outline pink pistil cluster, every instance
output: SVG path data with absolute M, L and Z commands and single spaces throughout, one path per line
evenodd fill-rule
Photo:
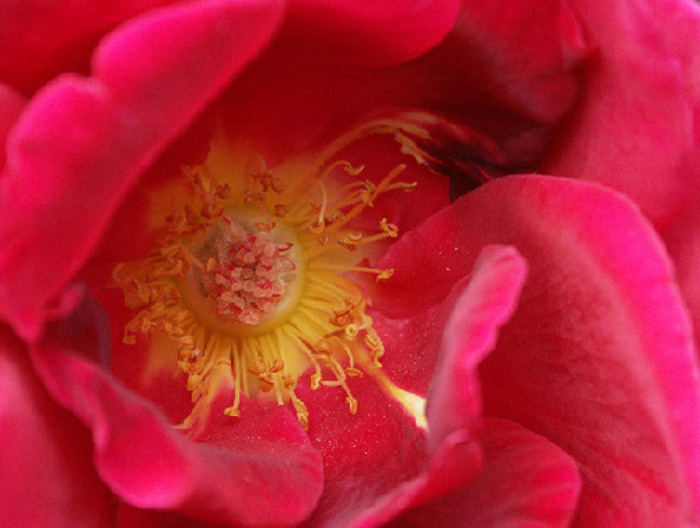
M 240 239 L 218 244 L 217 251 L 216 266 L 203 280 L 207 293 L 207 297 L 211 303 L 217 316 L 226 318 L 237 324 L 256 325 L 263 321 L 279 304 L 289 289 L 289 284 L 284 278 L 296 268 L 293 262 L 283 255 L 291 248 L 292 244 L 280 244 L 271 240 L 269 233 L 262 231 L 257 233 L 246 232 Z

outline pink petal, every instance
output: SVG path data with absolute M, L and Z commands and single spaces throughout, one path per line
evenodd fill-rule
M 306 404 L 309 412 L 309 427 L 308 434 L 312 444 L 322 452 L 324 464 L 324 491 L 320 502 L 310 521 L 310 526 L 347 526 L 380 496 L 418 475 L 427 462 L 423 434 L 413 419 L 404 412 L 399 404 L 383 392 L 376 380 L 365 374 L 364 378 L 349 378 L 348 385 L 358 403 L 357 415 L 351 415 L 343 391 L 339 388 L 324 387 L 314 391 L 310 389 L 308 379 L 300 378 L 296 391 L 298 395 Z
M 684 72 L 685 87 L 693 104 L 696 145 L 700 140 L 700 42 L 694 35 L 700 34 L 700 10 L 694 2 L 679 2 L 672 0 L 660 0 L 649 6 L 654 10 L 656 19 L 663 23 L 662 31 L 674 53 L 678 55 Z M 697 271 L 700 260 L 700 203 L 696 197 L 688 205 L 677 221 L 664 235 L 665 240 L 676 267 L 679 282 L 684 298 L 689 305 L 696 337 L 696 347 L 700 340 L 700 280 Z M 699 149 L 695 148 L 696 168 L 700 162 Z
M 473 430 L 481 413 L 481 400 L 476 370 L 479 363 L 495 348 L 500 327 L 508 321 L 515 310 L 527 271 L 527 264 L 512 247 L 490 246 L 483 249 L 472 270 L 469 284 L 460 296 L 444 329 L 440 358 L 428 392 L 427 413 L 429 427 L 428 444 L 430 450 L 435 449 L 451 432 L 459 430 Z
M 26 355 L 26 349 L 5 326 L 0 326 L 0 438 L 0 463 L 3 467 L 0 482 L 0 518 L 5 526 L 36 528 L 92 527 L 107 526 L 110 518 L 111 498 L 107 489 L 100 481 L 92 466 L 92 450 L 88 433 L 80 423 L 51 399 L 34 373 Z
M 308 445 L 308 440 L 295 418 L 286 409 L 277 407 L 267 411 L 252 407 L 244 409 L 250 419 L 233 420 L 223 415 L 224 401 L 220 398 L 212 409 L 211 418 L 195 443 L 178 433 L 151 404 L 130 392 L 94 364 L 53 343 L 44 343 L 32 351 L 32 358 L 44 382 L 54 397 L 73 412 L 92 430 L 96 466 L 102 478 L 116 494 L 130 504 L 141 508 L 174 509 L 189 517 L 233 526 L 244 525 L 293 526 L 308 516 L 320 495 L 322 484 L 320 455 Z
M 475 264 L 471 279 L 466 287 L 460 283 L 454 287 L 460 292 L 457 301 L 449 299 L 445 302 L 453 307 L 443 334 L 440 359 L 429 393 L 427 411 L 428 424 L 427 447 L 431 457 L 429 461 L 417 476 L 394 487 L 377 499 L 353 520 L 351 526 L 367 528 L 381 525 L 408 509 L 417 507 L 431 499 L 462 487 L 478 470 L 480 459 L 480 450 L 476 441 L 476 432 L 480 423 L 481 399 L 475 373 L 478 364 L 495 345 L 497 328 L 503 324 L 514 310 L 525 273 L 525 263 L 512 248 L 494 246 L 485 249 Z M 402 354 L 402 349 L 387 349 L 387 354 Z
M 93 2 L 85 2 L 78 0 L 3 0 L 0 4 L 0 18 L 2 25 L 0 36 L 0 79 L 20 89 L 31 92 L 59 72 L 86 68 L 92 48 L 100 36 L 119 23 L 143 11 L 162 4 L 172 3 L 168 0 L 128 0 Z
M 46 306 L 92 253 L 117 206 L 144 168 L 169 141 L 179 134 L 213 96 L 266 44 L 280 19 L 279 3 L 212 0 L 160 10 L 124 26 L 103 42 L 94 60 L 97 77 L 86 79 L 68 75 L 56 81 L 32 101 L 8 141 L 8 162 L 2 181 L 0 207 L 4 212 L 0 232 L 0 310 L 24 336 L 35 337 L 40 331 Z
M 622 191 L 634 199 L 656 226 L 667 227 L 689 200 L 689 189 L 698 189 L 698 174 L 694 173 L 695 140 L 691 97 L 686 88 L 687 81 L 678 59 L 666 41 L 666 33 L 676 31 L 671 19 L 660 17 L 642 0 L 614 2 L 584 0 L 573 3 L 596 53 L 585 70 L 585 91 L 571 118 L 561 132 L 558 145 L 542 168 L 544 172 L 600 182 Z
M 548 134 L 548 127 L 557 122 L 574 101 L 579 83 L 573 71 L 586 51 L 579 27 L 569 7 L 561 1 L 504 0 L 487 3 L 469 0 L 464 2 L 455 29 L 442 45 L 411 68 L 418 74 L 417 87 L 411 87 L 415 93 L 428 95 L 428 103 L 495 139 L 513 162 L 530 164 L 537 160 Z
M 25 99 L 17 92 L 8 86 L 0 83 L 0 171 L 3 168 L 6 160 L 6 139 L 11 129 L 18 119 L 26 103 Z
M 700 341 L 700 277 L 697 271 L 700 265 L 700 201 L 696 198 L 690 204 L 672 227 L 664 233 L 664 239 L 675 266 L 678 282 L 692 319 L 697 352 Z
M 488 419 L 482 441 L 485 457 L 482 472 L 465 487 L 451 494 L 438 498 L 421 508 L 409 512 L 389 526 L 408 527 L 440 526 L 486 528 L 522 528 L 526 527 L 551 528 L 567 528 L 573 516 L 580 487 L 580 481 L 575 461 L 561 449 L 545 439 L 513 423 L 499 419 Z
M 700 389 L 690 326 L 671 273 L 669 262 L 655 234 L 636 209 L 620 196 L 591 184 L 547 177 L 527 176 L 496 180 L 467 195 L 395 244 L 381 265 L 396 268 L 391 291 L 399 297 L 389 305 L 395 310 L 402 301 L 424 306 L 449 293 L 449 284 L 468 273 L 475 254 L 487 243 L 513 244 L 530 264 L 530 274 L 514 317 L 501 331 L 497 348 L 480 366 L 486 412 L 513 420 L 559 444 L 581 464 L 584 483 L 578 521 L 583 526 L 629 526 L 681 525 L 691 519 L 700 491 Z
M 402 62 L 419 56 L 440 42 L 452 28 L 460 3 L 455 0 L 433 0 L 425 1 L 387 0 L 380 2 L 368 0 L 346 0 L 341 2 L 329 0 L 292 0 L 290 7 L 291 24 L 299 24 L 291 32 L 299 31 L 299 36 L 315 47 L 321 61 L 348 62 L 376 65 Z M 324 47 L 319 47 L 318 43 L 324 43 Z

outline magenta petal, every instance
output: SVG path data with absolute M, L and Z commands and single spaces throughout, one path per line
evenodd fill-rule
M 499 419 L 488 419 L 482 441 L 485 453 L 482 472 L 466 486 L 455 492 L 432 501 L 424 507 L 408 513 L 396 521 L 392 526 L 409 528 L 414 527 L 439 526 L 485 528 L 567 528 L 573 516 L 580 487 L 580 481 L 575 461 L 558 447 L 545 439 L 513 423 Z
M 1 181 L 0 208 L 3 212 L 0 235 L 0 313 L 12 321 L 21 336 L 36 337 L 43 323 L 45 307 L 93 252 L 116 207 L 149 161 L 194 118 L 207 102 L 266 44 L 281 18 L 278 2 L 207 1 L 156 11 L 121 28 L 103 43 L 94 62 L 98 78 L 61 77 L 33 100 L 8 140 L 7 166 Z
M 50 397 L 33 371 L 24 347 L 4 326 L 0 326 L 0 439 L 0 464 L 2 471 L 0 482 L 0 523 L 4 526 L 35 528 L 94 527 L 107 525 L 110 518 L 111 496 L 94 471 L 89 433 L 76 419 L 56 404 Z
M 0 18 L 2 25 L 0 36 L 0 79 L 24 91 L 33 91 L 43 82 L 62 71 L 72 71 L 86 65 L 92 47 L 102 34 L 114 26 L 143 11 L 161 4 L 172 3 L 172 0 L 106 0 L 99 2 L 86 2 L 82 0 L 1 0 L 0 5 Z
M 324 493 L 308 525 L 327 528 L 348 526 L 380 497 L 420 474 L 427 461 L 423 431 L 417 427 L 414 419 L 404 412 L 401 406 L 384 392 L 376 380 L 367 375 L 348 379 L 348 384 L 358 404 L 356 415 L 351 415 L 343 392 L 340 388 L 324 387 L 312 391 L 308 378 L 300 378 L 295 391 L 307 406 L 309 413 L 309 436 L 313 444 L 322 452 L 324 463 Z
M 325 0 L 292 0 L 290 8 L 292 20 L 298 20 L 304 39 L 310 39 L 319 54 L 327 60 L 375 65 L 400 62 L 415 58 L 439 43 L 452 28 L 460 3 L 455 0 L 432 0 L 426 1 L 386 0 L 379 2 L 368 0 L 345 0 L 341 2 Z M 323 56 L 328 51 L 333 53 L 332 59 Z
M 465 431 L 459 431 L 448 435 L 435 451 L 428 464 L 418 476 L 398 486 L 385 495 L 380 497 L 369 507 L 347 525 L 353 528 L 373 528 L 382 526 L 406 510 L 417 507 L 458 487 L 471 480 L 477 473 L 481 464 L 481 451 L 477 442 L 473 441 Z
M 693 324 L 697 352 L 700 344 L 700 275 L 698 271 L 700 267 L 700 199 L 696 198 L 686 209 L 675 224 L 664 234 L 665 241 L 676 268 L 677 278 L 685 301 L 689 308 Z
M 6 156 L 6 140 L 9 132 L 18 119 L 27 101 L 18 93 L 10 87 L 0 83 L 0 171 L 4 167 Z
M 33 361 L 52 395 L 81 419 L 92 431 L 95 453 L 95 463 L 102 478 L 116 494 L 130 504 L 142 508 L 173 509 L 191 517 L 232 526 L 245 525 L 292 526 L 307 517 L 315 505 L 322 487 L 321 461 L 318 452 L 311 448 L 301 427 L 286 409 L 279 408 L 245 422 L 228 422 L 232 430 L 221 436 L 221 426 L 210 425 L 201 443 L 194 443 L 176 431 L 153 406 L 127 390 L 92 363 L 55 346 L 45 344 L 32 350 Z M 222 409 L 215 409 L 217 420 Z
M 559 144 L 542 168 L 544 172 L 600 182 L 624 192 L 635 200 L 656 226 L 666 227 L 688 202 L 690 188 L 698 189 L 698 174 L 694 172 L 695 148 L 692 99 L 686 88 L 687 81 L 677 58 L 666 42 L 665 33 L 677 31 L 664 14 L 657 17 L 647 4 L 655 3 L 636 0 L 611 3 L 604 0 L 574 1 L 574 7 L 597 54 L 586 67 L 584 93 L 572 116 L 560 133 Z
M 510 317 L 514 311 L 526 276 L 527 264 L 512 247 L 491 246 L 484 249 L 474 264 L 469 283 L 457 302 L 445 327 L 442 340 L 441 355 L 428 393 L 427 416 L 429 426 L 428 445 L 432 452 L 452 432 L 461 430 L 472 431 L 481 414 L 481 400 L 476 370 L 479 363 L 496 345 L 498 330 Z
M 469 272 L 475 255 L 485 244 L 513 244 L 526 259 L 531 269 L 516 314 L 500 331 L 497 348 L 480 366 L 486 414 L 507 417 L 559 444 L 581 464 L 584 483 L 579 518 L 582 527 L 611 526 L 610 518 L 620 519 L 616 526 L 646 526 L 681 525 L 700 509 L 700 388 L 690 326 L 671 272 L 670 263 L 653 229 L 626 199 L 596 185 L 572 180 L 538 176 L 516 176 L 492 181 L 442 211 L 396 243 L 380 266 L 396 267 L 391 286 L 398 302 L 424 305 L 449 292 L 449 285 Z

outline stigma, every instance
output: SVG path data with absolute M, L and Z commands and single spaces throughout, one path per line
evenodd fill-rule
M 308 428 L 309 412 L 295 390 L 304 371 L 311 389 L 343 390 L 350 414 L 356 414 L 358 404 L 352 392 L 352 379 L 380 369 L 384 346 L 367 311 L 371 300 L 352 277 L 369 273 L 378 281 L 389 280 L 394 270 L 371 267 L 372 246 L 399 236 L 399 227 L 384 217 L 371 230 L 360 219 L 382 193 L 414 191 L 416 184 L 399 180 L 406 166 L 398 164 L 378 182 L 362 178 L 364 168 L 334 157 L 333 148 L 316 159 L 292 160 L 269 169 L 261 156 L 251 153 L 242 154 L 220 137 L 214 139 L 209 157 L 202 165 L 183 167 L 183 192 L 173 193 L 169 212 L 157 220 L 157 240 L 149 254 L 140 259 L 117 264 L 112 272 L 115 283 L 124 293 L 125 303 L 134 313 L 124 329 L 124 344 L 145 340 L 153 347 L 165 336 L 175 349 L 178 368 L 186 377 L 194 408 L 184 427 L 202 418 L 221 385 L 231 387 L 233 396 L 225 414 L 240 417 L 242 397 L 261 398 L 293 407 L 301 424 Z

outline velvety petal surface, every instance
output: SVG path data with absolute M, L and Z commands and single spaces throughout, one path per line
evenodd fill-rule
M 429 426 L 428 445 L 430 450 L 436 448 L 448 435 L 457 430 L 473 431 L 481 414 L 481 399 L 478 380 L 477 365 L 495 348 L 500 327 L 509 320 L 516 308 L 527 271 L 527 264 L 514 248 L 499 246 L 486 246 L 476 261 L 470 275 L 469 284 L 454 306 L 452 313 L 444 328 L 440 356 L 429 388 L 426 412 Z
M 102 43 L 94 59 L 95 77 L 65 76 L 48 86 L 33 100 L 8 139 L 7 165 L 0 184 L 0 207 L 4 213 L 0 227 L 0 313 L 9 319 L 23 336 L 33 338 L 39 333 L 47 306 L 95 248 L 116 207 L 148 163 L 191 122 L 199 111 L 267 42 L 280 20 L 279 3 L 214 0 L 160 10 L 126 24 Z
M 544 176 L 516 176 L 492 181 L 453 204 L 402 238 L 379 265 L 397 268 L 391 282 L 392 299 L 384 305 L 396 311 L 403 301 L 429 305 L 448 293 L 451 283 L 468 273 L 478 250 L 488 243 L 512 243 L 527 260 L 531 270 L 519 306 L 511 321 L 501 329 L 496 350 L 483 362 L 480 370 L 486 413 L 511 419 L 560 445 L 579 462 L 584 482 L 576 525 L 589 527 L 682 525 L 692 520 L 697 503 L 700 456 L 700 388 L 690 325 L 671 272 L 670 263 L 652 228 L 626 199 L 596 185 Z
M 458 528 L 566 528 L 573 517 L 580 486 L 580 481 L 575 461 L 561 449 L 547 440 L 509 421 L 500 419 L 487 419 L 481 441 L 485 454 L 481 473 L 460 490 L 433 500 L 421 508 L 409 512 L 388 526 L 412 528 L 431 526 L 448 526 Z
M 700 43 L 695 36 L 700 32 L 700 10 L 694 2 L 680 2 L 663 0 L 652 4 L 657 21 L 663 22 L 664 35 L 675 54 L 679 57 L 684 73 L 685 88 L 693 103 L 695 134 L 695 145 L 700 145 Z M 674 225 L 663 235 L 677 270 L 678 280 L 685 299 L 688 304 L 693 319 L 697 345 L 700 341 L 700 282 L 697 271 L 700 260 L 700 202 L 697 198 L 697 193 L 688 192 L 695 196 Z M 695 151 L 696 171 L 700 171 L 700 152 L 696 146 Z
M 427 448 L 431 459 L 416 477 L 397 486 L 377 499 L 354 519 L 351 526 L 367 528 L 381 526 L 406 510 L 419 506 L 433 498 L 463 487 L 477 472 L 481 457 L 478 439 L 481 419 L 481 401 L 476 373 L 478 364 L 494 346 L 498 330 L 515 308 L 526 270 L 525 262 L 512 248 L 492 246 L 485 249 L 476 262 L 468 283 L 460 282 L 445 303 L 450 306 L 450 314 L 446 325 L 437 332 L 441 338 L 440 357 L 431 385 L 427 405 Z M 387 355 L 402 355 L 403 348 L 387 349 Z
M 688 74 L 666 39 L 666 33 L 677 31 L 670 20 L 650 7 L 654 2 L 635 0 L 615 3 L 585 0 L 574 2 L 573 6 L 595 51 L 585 70 L 585 89 L 573 113 L 558 135 L 558 144 L 542 167 L 543 172 L 600 182 L 624 192 L 634 199 L 657 227 L 667 227 L 689 201 L 689 189 L 697 190 L 700 174 L 695 171 L 695 152 L 697 147 L 694 131 L 692 98 L 687 90 Z M 683 46 L 690 51 L 696 38 L 692 37 Z M 687 11 L 692 11 L 688 1 Z
M 672 227 L 664 233 L 664 240 L 674 263 L 680 288 L 692 319 L 695 338 L 696 348 L 700 342 L 700 279 L 697 272 L 700 261 L 700 199 L 696 198 L 689 205 Z
M 3 23 L 0 32 L 0 80 L 28 93 L 34 91 L 39 86 L 61 71 L 85 70 L 89 62 L 90 53 L 100 37 L 108 30 L 127 19 L 155 6 L 170 3 L 170 0 L 107 0 L 99 2 L 86 2 L 79 0 L 3 0 L 0 4 L 0 19 Z
M 379 2 L 368 0 L 293 0 L 290 4 L 290 18 L 293 32 L 298 31 L 316 47 L 321 60 L 360 63 L 370 65 L 390 64 L 415 58 L 439 43 L 452 28 L 459 6 L 459 0 L 434 0 L 422 1 L 390 0 Z M 324 43 L 324 47 L 318 48 L 318 43 Z
M 88 431 L 69 413 L 58 406 L 47 393 L 34 372 L 25 347 L 11 332 L 6 325 L 0 325 L 0 464 L 3 473 L 0 482 L 0 517 L 3 525 L 32 528 L 62 528 L 69 526 L 80 528 L 100 528 L 109 526 L 111 515 L 111 497 L 108 490 L 100 481 L 92 465 L 92 449 Z
M 221 393 L 221 398 L 214 403 L 208 420 L 192 441 L 174 429 L 154 406 L 127 390 L 94 363 L 49 340 L 31 351 L 34 364 L 53 397 L 70 410 L 92 431 L 95 453 L 95 464 L 100 475 L 115 493 L 128 503 L 141 508 L 175 510 L 189 517 L 230 526 L 293 526 L 308 517 L 322 489 L 321 455 L 309 445 L 306 435 L 294 416 L 285 408 L 261 409 L 251 404 L 244 409 L 249 419 L 233 420 L 222 414 L 231 391 Z
M 351 380 L 349 386 L 358 403 L 356 415 L 351 415 L 342 389 L 323 388 L 312 392 L 307 378 L 300 378 L 296 391 L 300 399 L 304 401 L 309 411 L 309 437 L 313 445 L 322 452 L 324 464 L 324 493 L 308 526 L 338 527 L 347 526 L 380 496 L 401 484 L 417 476 L 428 462 L 423 431 L 417 427 L 414 419 L 403 411 L 402 407 L 384 392 L 377 381 L 367 375 Z
M 490 9 L 471 2 L 462 2 L 455 30 L 427 54 L 402 64 L 389 64 L 383 68 L 371 67 L 340 53 L 348 38 L 345 30 L 337 30 L 332 18 L 324 17 L 323 26 L 334 30 L 322 38 L 312 30 L 314 17 L 307 20 L 297 12 L 309 14 L 311 6 L 325 5 L 317 12 L 358 12 L 365 2 L 326 2 L 307 0 L 292 4 L 289 19 L 268 51 L 236 81 L 226 95 L 226 123 L 232 134 L 254 140 L 264 156 L 271 152 L 281 156 L 306 150 L 319 138 L 329 138 L 380 110 L 386 112 L 420 108 L 454 120 L 453 126 L 438 126 L 425 146 L 446 165 L 455 160 L 459 169 L 448 167 L 456 173 L 471 171 L 478 177 L 481 164 L 491 171 L 505 171 L 504 167 L 531 165 L 540 156 L 551 127 L 572 104 L 578 87 L 574 70 L 585 48 L 570 9 L 559 1 L 500 3 L 494 8 L 508 15 L 494 18 Z M 451 2 L 405 2 L 385 2 L 367 8 L 361 22 L 374 31 L 379 17 L 393 13 L 399 18 L 377 33 L 379 42 L 371 53 L 380 60 L 392 48 L 390 38 L 402 46 L 411 39 L 418 44 L 425 38 L 411 33 L 445 17 Z M 355 15 L 337 19 L 354 31 Z M 352 48 L 362 50 L 363 40 L 358 36 Z M 423 8 L 431 9 L 430 16 L 420 17 Z M 422 21 L 405 25 L 418 15 Z M 323 60 L 326 53 L 332 54 L 334 60 Z M 391 33 L 395 26 L 402 36 Z
M 11 87 L 7 85 L 0 83 L 0 171 L 4 167 L 6 156 L 6 139 L 11 129 L 18 119 L 26 103 L 24 97 Z
M 534 1 L 528 0 L 504 1 L 486 4 L 476 1 L 464 1 L 454 30 L 440 47 L 407 69 L 416 71 L 418 88 L 411 88 L 425 99 L 424 104 L 464 121 L 497 141 L 514 166 L 533 164 L 548 138 L 548 128 L 559 120 L 573 102 L 578 90 L 576 68 L 587 49 L 574 15 L 567 4 L 558 0 Z

